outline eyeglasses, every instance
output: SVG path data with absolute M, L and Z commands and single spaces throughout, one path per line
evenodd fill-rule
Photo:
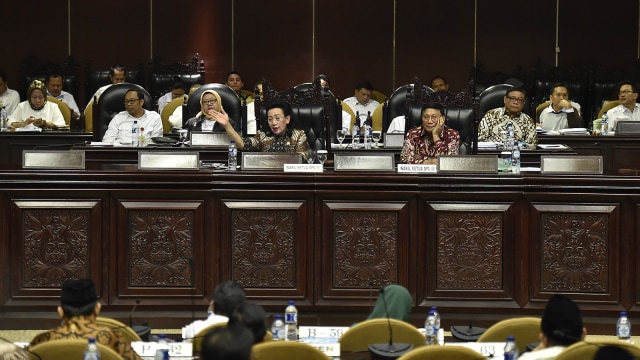
M 619 95 L 624 95 L 632 93 L 634 93 L 634 91 L 632 90 L 623 90 L 619 92 Z
M 141 99 L 136 99 L 138 98 L 134 99 L 125 99 L 124 102 L 125 105 L 129 104 L 133 104 L 137 101 L 142 100 Z
M 204 100 L 201 102 L 205 105 L 211 105 L 217 103 L 217 99 L 211 99 L 209 100 Z
M 525 99 L 523 98 L 518 98 L 510 96 L 506 96 L 509 100 L 515 103 L 524 103 Z
M 285 118 L 286 117 L 282 116 L 276 115 L 277 116 L 267 118 L 267 122 L 270 123 L 278 122 Z
M 432 119 L 430 120 L 434 120 L 434 121 L 439 119 L 442 115 L 434 115 L 428 116 L 430 115 L 424 115 L 422 118 L 422 119 L 427 120 Z

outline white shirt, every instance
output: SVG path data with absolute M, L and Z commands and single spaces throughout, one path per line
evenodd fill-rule
M 540 113 L 540 117 L 539 119 L 541 128 L 548 131 L 556 131 L 565 129 L 569 127 L 567 116 L 567 114 L 572 113 L 576 110 L 579 115 L 581 108 L 579 104 L 574 102 L 570 101 L 572 108 L 569 109 L 563 108 L 558 112 L 555 112 L 551 104 Z
M 183 109 L 182 106 L 178 106 L 174 111 L 169 117 L 168 120 L 171 125 L 172 130 L 174 128 L 181 129 L 183 124 L 182 117 L 183 113 Z
M 251 102 L 246 105 L 247 111 L 247 135 L 255 135 L 257 132 L 257 124 L 255 114 L 255 102 Z
M 205 320 L 197 320 L 188 325 L 184 326 L 182 329 L 182 339 L 190 339 L 194 338 L 197 333 L 201 330 L 208 326 L 219 323 L 224 323 L 228 322 L 228 317 L 220 315 L 212 314 Z
M 395 132 L 404 133 L 405 129 L 406 120 L 404 115 L 400 115 L 400 116 L 395 117 L 392 121 L 387 130 L 387 133 L 393 133 Z
M 615 130 L 617 122 L 623 120 L 627 120 L 640 121 L 640 104 L 636 103 L 633 112 L 621 104 L 607 111 L 608 119 L 608 127 L 610 132 L 616 131 Z
M 15 110 L 20 102 L 20 97 L 18 92 L 14 90 L 8 88 L 3 94 L 0 94 L 0 101 L 5 108 L 6 106 L 7 114 L 12 114 Z
M 62 114 L 57 104 L 47 101 L 42 109 L 38 110 L 32 109 L 28 101 L 23 101 L 18 105 L 14 111 L 9 117 L 8 125 L 9 125 L 13 122 L 21 122 L 32 116 L 37 119 L 39 118 L 52 123 L 57 126 L 65 126 L 66 123 Z
M 171 92 L 169 92 L 165 94 L 158 99 L 158 113 L 160 113 L 161 114 L 163 109 L 169 102 L 173 100 L 173 97 Z
M 144 110 L 144 114 L 140 118 L 136 118 L 128 113 L 127 111 L 123 111 L 114 116 L 110 122 L 108 128 L 103 137 L 102 141 L 107 143 L 132 144 L 132 134 L 131 132 L 134 120 L 137 120 L 139 127 L 144 129 L 145 136 L 149 138 L 163 136 L 163 131 L 162 122 L 160 116 L 157 112 Z
M 51 95 L 47 90 L 47 95 L 55 98 L 67 104 L 72 111 L 80 115 L 80 111 L 78 106 L 75 100 L 73 95 L 65 91 L 61 91 L 60 95 L 59 96 L 55 96 Z
M 370 100 L 367 104 L 364 105 L 358 102 L 356 96 L 350 97 L 344 100 L 343 102 L 350 106 L 353 111 L 353 113 L 360 117 L 360 127 L 366 120 L 367 116 L 370 111 L 372 116 L 374 112 L 380 103 L 374 100 Z M 349 123 L 346 128 L 350 128 L 350 121 Z M 344 113 L 343 115 L 343 126 L 344 124 Z

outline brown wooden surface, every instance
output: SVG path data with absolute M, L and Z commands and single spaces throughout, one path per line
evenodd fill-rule
M 580 303 L 587 324 L 608 329 L 621 309 L 631 310 L 632 318 L 639 301 L 637 246 L 640 237 L 636 224 L 640 218 L 639 176 L 545 176 L 537 174 L 509 175 L 448 176 L 387 173 L 335 173 L 328 168 L 323 174 L 284 174 L 280 172 L 172 171 L 138 171 L 134 165 L 97 165 L 85 171 L 22 171 L 15 165 L 0 166 L 0 261 L 5 279 L 0 287 L 0 322 L 4 328 L 31 328 L 55 326 L 60 281 L 68 277 L 92 277 L 96 282 L 105 314 L 125 320 L 137 298 L 141 300 L 134 319 L 148 321 L 153 328 L 180 327 L 194 317 L 202 318 L 216 283 L 232 278 L 244 283 L 249 299 L 263 305 L 270 312 L 282 312 L 288 299 L 297 300 L 302 325 L 347 325 L 366 316 L 380 287 L 391 282 L 405 285 L 414 297 L 413 324 L 420 325 L 429 306 L 439 305 L 445 327 L 470 321 L 485 327 L 499 319 L 516 315 L 540 315 L 546 301 L 554 292 L 566 293 Z

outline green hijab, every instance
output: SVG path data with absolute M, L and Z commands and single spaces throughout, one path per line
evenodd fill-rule
M 384 293 L 379 295 L 373 310 L 366 320 L 377 318 L 386 318 L 387 314 L 382 296 L 386 299 L 386 304 L 388 311 L 388 317 L 408 322 L 412 308 L 412 298 L 407 289 L 399 285 L 389 285 L 384 288 Z

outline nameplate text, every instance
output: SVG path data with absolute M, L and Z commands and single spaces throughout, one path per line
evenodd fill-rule
M 437 165 L 433 164 L 398 164 L 398 173 L 433 173 L 431 174 L 437 173 Z
M 284 164 L 284 172 L 287 173 L 323 173 L 323 166 L 320 164 Z

